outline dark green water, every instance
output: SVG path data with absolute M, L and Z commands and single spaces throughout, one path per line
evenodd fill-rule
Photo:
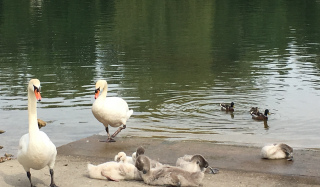
M 91 106 L 94 101 L 94 83 L 100 79 L 107 79 L 109 86 L 108 96 L 115 96 L 124 98 L 135 112 L 127 122 L 127 128 L 118 135 L 160 138 L 175 140 L 204 140 L 235 144 L 262 145 L 268 143 L 283 142 L 298 148 L 319 148 L 319 119 L 316 108 L 320 103 L 320 2 L 311 0 L 283 1 L 261 1 L 251 2 L 243 0 L 199 1 L 95 1 L 83 0 L 59 1 L 33 0 L 28 1 L 8 0 L 0 0 L 0 100 L 1 122 L 0 129 L 5 130 L 5 134 L 0 135 L 0 145 L 4 146 L 3 152 L 15 150 L 20 137 L 27 132 L 27 83 L 32 78 L 38 78 L 41 82 L 42 100 L 38 105 L 38 117 L 48 122 L 48 126 L 43 129 L 57 146 L 95 134 L 104 132 L 103 125 L 98 123 L 91 113 Z M 252 120 L 248 111 L 253 106 L 257 106 L 263 110 L 268 108 L 271 113 L 267 124 Z M 219 102 L 235 102 L 236 110 L 233 115 L 220 111 Z

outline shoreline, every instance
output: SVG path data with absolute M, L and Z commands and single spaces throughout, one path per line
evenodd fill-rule
M 98 164 L 108 161 L 112 161 L 118 152 L 123 151 L 130 155 L 135 151 L 138 146 L 143 146 L 146 150 L 145 154 L 150 157 L 163 163 L 174 165 L 177 158 L 187 154 L 202 154 L 207 160 L 211 167 L 220 169 L 219 173 L 214 175 L 206 172 L 203 182 L 203 187 L 212 186 L 275 186 L 279 185 L 284 186 L 292 185 L 297 186 L 320 186 L 320 151 L 314 150 L 294 150 L 294 161 L 280 160 L 266 160 L 260 158 L 260 148 L 256 147 L 228 145 L 218 144 L 210 142 L 200 141 L 169 141 L 160 139 L 129 137 L 116 137 L 117 142 L 111 143 L 99 142 L 99 140 L 104 140 L 106 136 L 95 135 L 61 146 L 57 148 L 58 152 L 55 168 L 55 181 L 58 186 L 108 186 L 112 187 L 125 186 L 149 186 L 140 181 L 124 181 L 116 182 L 104 180 L 91 179 L 88 177 L 86 169 L 87 163 Z M 0 187 L 25 186 L 29 185 L 29 181 L 21 165 L 14 159 L 0 164 Z M 49 186 L 50 180 L 49 169 L 45 168 L 39 171 L 31 170 L 33 183 L 39 187 L 44 186 Z

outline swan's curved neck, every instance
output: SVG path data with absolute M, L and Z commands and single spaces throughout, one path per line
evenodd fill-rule
M 33 92 L 29 90 L 28 91 L 28 110 L 29 128 L 29 137 L 32 137 L 32 133 L 33 134 L 38 131 L 39 131 L 39 128 L 37 122 L 37 100 Z
M 108 87 L 107 82 L 105 82 L 102 88 L 103 90 L 100 96 L 100 97 L 105 98 L 106 98 L 108 90 Z

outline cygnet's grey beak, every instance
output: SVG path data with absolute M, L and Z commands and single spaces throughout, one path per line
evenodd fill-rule
M 219 169 L 215 168 L 214 169 L 209 166 L 208 167 L 210 170 L 210 172 L 208 173 L 213 174 L 217 174 L 219 171 Z
M 293 154 L 291 153 L 290 152 L 287 160 L 289 161 L 293 161 Z

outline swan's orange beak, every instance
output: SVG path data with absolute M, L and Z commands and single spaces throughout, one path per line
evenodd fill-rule
M 37 100 L 40 101 L 41 101 L 41 97 L 40 92 L 38 89 L 35 89 L 34 92 Z
M 97 99 L 99 95 L 100 91 L 100 89 L 96 89 L 95 92 L 95 99 Z

